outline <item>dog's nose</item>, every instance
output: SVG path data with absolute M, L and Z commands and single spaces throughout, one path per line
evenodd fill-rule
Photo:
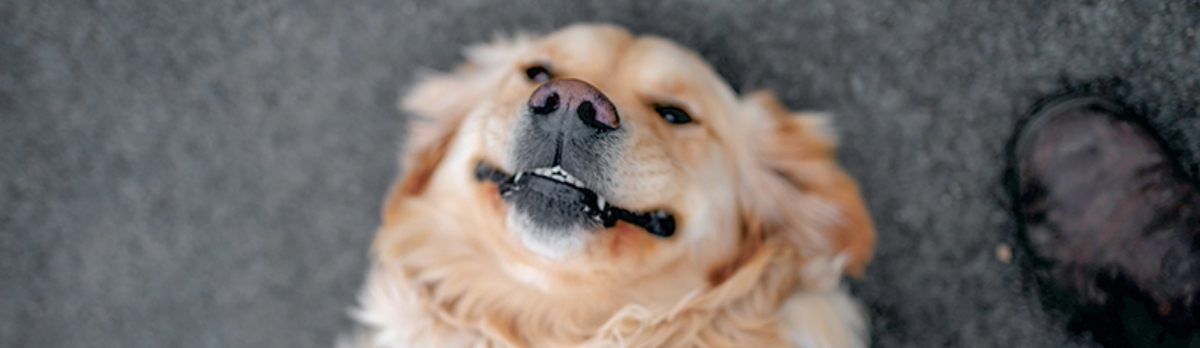
M 560 108 L 565 108 L 567 115 L 575 115 L 585 124 L 592 128 L 600 130 L 614 130 L 620 126 L 619 116 L 613 103 L 599 90 L 586 82 L 575 79 L 559 79 L 542 84 L 532 93 L 528 103 L 531 113 L 535 116 L 546 116 L 555 115 Z

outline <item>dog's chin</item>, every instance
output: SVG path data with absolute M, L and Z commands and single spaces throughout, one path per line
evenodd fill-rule
M 510 209 L 506 218 L 506 227 L 518 236 L 525 248 L 534 253 L 555 260 L 562 260 L 581 250 L 592 236 L 591 230 L 581 225 L 575 225 L 551 227 L 539 222 L 539 219 L 518 209 Z
M 596 195 L 590 191 L 541 176 L 533 175 L 526 175 L 516 179 L 511 188 L 504 195 L 504 199 L 510 206 L 506 219 L 507 228 L 519 236 L 524 246 L 534 253 L 554 259 L 563 259 L 569 254 L 582 248 L 591 237 L 594 231 L 604 226 L 598 219 L 595 205 Z

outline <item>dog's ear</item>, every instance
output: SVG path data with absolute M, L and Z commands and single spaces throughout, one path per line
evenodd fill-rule
M 420 151 L 426 146 L 436 142 L 436 137 L 442 134 L 447 125 L 455 123 L 486 99 L 489 94 L 499 90 L 501 84 L 515 73 L 520 56 L 531 44 L 532 36 L 520 35 L 513 39 L 496 38 L 490 43 L 471 46 L 464 50 L 465 61 L 451 73 L 424 72 L 420 82 L 400 101 L 399 106 L 402 110 L 407 111 L 410 118 L 406 152 Z
M 402 172 L 392 184 L 384 203 L 382 211 L 382 221 L 385 226 L 390 225 L 399 220 L 401 202 L 406 198 L 419 195 L 427 185 L 435 170 L 447 151 L 461 121 L 460 119 L 445 121 L 440 129 L 428 130 L 434 134 L 426 135 L 425 142 L 418 144 L 409 143 L 410 149 L 404 152 L 402 163 Z
M 399 106 L 408 116 L 407 138 L 401 156 L 401 173 L 390 189 L 383 208 L 383 219 L 385 225 L 393 218 L 403 198 L 420 194 L 448 149 L 452 139 L 464 117 L 493 91 L 497 90 L 506 79 L 512 76 L 520 54 L 530 43 L 531 37 L 519 36 L 514 39 L 497 38 L 491 43 L 468 47 L 464 52 L 467 60 L 451 73 L 426 73 L 419 83 L 400 101 Z
M 870 260 L 875 238 L 874 229 L 856 183 L 838 164 L 835 157 L 837 140 L 824 115 L 789 112 L 771 92 L 759 91 L 742 98 L 742 106 L 749 125 L 750 162 L 739 166 L 745 170 L 743 177 L 747 179 L 742 190 L 747 212 L 757 219 L 764 233 L 781 233 L 802 252 L 827 253 L 845 258 L 844 271 L 860 277 L 866 264 Z

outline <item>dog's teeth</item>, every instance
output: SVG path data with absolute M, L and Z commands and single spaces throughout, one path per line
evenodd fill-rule
M 606 202 L 604 198 L 602 197 L 597 196 L 598 204 L 597 204 L 600 210 L 602 210 L 602 211 L 606 209 Z
M 576 178 L 566 171 L 560 166 L 556 166 L 552 167 L 546 167 L 531 169 L 531 173 L 580 188 L 587 188 L 585 184 L 580 180 Z

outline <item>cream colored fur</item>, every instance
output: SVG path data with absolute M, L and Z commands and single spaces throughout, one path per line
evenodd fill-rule
M 431 75 L 402 104 L 421 118 L 412 130 L 404 157 L 405 171 L 393 186 L 383 210 L 383 223 L 372 246 L 372 265 L 353 316 L 362 327 L 338 345 L 354 347 L 867 347 L 867 317 L 840 283 L 844 273 L 859 274 L 869 258 L 875 236 L 856 186 L 832 159 L 836 140 L 822 115 L 789 113 L 767 92 L 738 98 L 698 57 L 663 39 L 633 36 L 619 27 L 586 25 L 568 28 L 543 38 L 526 37 L 470 48 L 467 63 L 453 74 Z M 504 222 L 505 203 L 495 194 L 495 184 L 481 183 L 472 176 L 475 163 L 482 160 L 505 165 L 503 149 L 509 142 L 516 105 L 526 100 L 533 85 L 522 80 L 521 71 L 531 62 L 555 64 L 561 75 L 583 79 L 611 96 L 633 137 L 625 146 L 629 160 L 619 169 L 627 182 L 613 192 L 614 203 L 630 207 L 667 207 L 680 215 L 680 230 L 670 240 L 653 237 L 628 224 L 600 230 L 582 251 L 553 261 L 524 249 L 517 231 L 508 231 Z M 695 114 L 698 124 L 675 128 L 660 121 L 638 98 L 679 103 Z

